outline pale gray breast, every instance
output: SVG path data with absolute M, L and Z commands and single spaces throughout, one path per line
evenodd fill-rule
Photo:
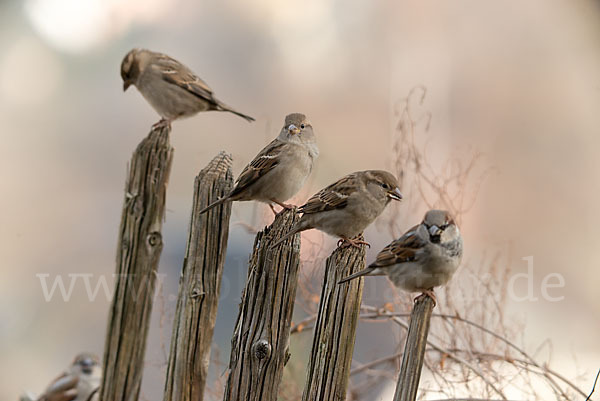
M 460 263 L 462 254 L 462 246 L 454 240 L 452 244 L 448 243 L 443 246 L 439 244 L 435 244 L 431 243 L 427 245 L 427 251 L 419 255 L 424 271 L 427 274 L 438 277 L 439 285 L 445 284 L 451 277 L 457 269 Z
M 450 256 L 458 258 L 460 260 L 462 259 L 463 251 L 463 242 L 462 237 L 459 236 L 459 237 L 452 241 L 450 241 L 442 245 L 447 251 Z
M 304 184 L 312 170 L 313 164 L 313 159 L 310 155 L 307 146 L 302 144 L 289 144 L 286 150 L 280 156 L 281 162 L 272 173 L 272 178 L 276 181 L 273 186 L 273 193 L 275 198 L 280 201 L 284 202 L 297 194 Z
M 381 210 L 378 204 L 373 202 L 373 200 L 366 196 L 363 191 L 356 191 L 347 198 L 347 206 L 339 211 L 339 215 L 340 223 L 336 235 L 350 238 L 356 236 L 364 231 L 377 217 Z
M 100 386 L 102 372 L 102 368 L 97 364 L 90 373 L 78 372 L 79 380 L 77 385 L 77 389 L 78 397 L 73 401 L 88 401 L 97 400 L 99 396 L 98 390 Z M 93 394 L 96 396 L 91 396 Z
M 192 94 L 186 90 L 168 82 L 162 79 L 161 75 L 149 68 L 143 72 L 135 85 L 144 97 L 161 116 L 168 119 L 172 119 L 189 116 L 208 109 L 209 103 Z
M 386 273 L 388 277 L 396 287 L 412 292 L 425 290 L 432 287 L 429 276 L 424 273 L 420 265 L 414 262 L 406 262 L 393 265 L 380 270 Z

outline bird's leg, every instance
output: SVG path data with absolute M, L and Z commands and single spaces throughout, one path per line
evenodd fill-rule
M 171 120 L 165 119 L 166 118 L 161 118 L 158 122 L 152 125 L 152 129 L 156 129 L 164 127 L 171 127 Z
M 360 244 L 365 245 L 369 247 L 370 249 L 370 244 L 362 239 L 362 235 L 360 235 L 356 237 L 351 239 L 343 237 L 339 240 L 337 245 L 339 248 L 340 244 L 342 248 L 347 248 L 345 247 L 353 246 L 360 249 Z
M 434 303 L 434 308 L 437 304 L 437 298 L 433 290 L 433 288 L 429 288 L 431 289 L 424 290 L 421 295 L 417 296 L 414 300 L 416 303 L 416 301 L 428 296 L 429 297 L 431 298 Z
M 283 208 L 283 210 L 290 210 L 294 208 L 296 206 L 291 204 L 286 204 L 275 199 L 269 199 L 273 202 L 277 204 Z
M 278 214 L 275 209 L 273 205 L 270 203 L 268 203 L 268 204 L 270 208 L 276 217 L 277 213 Z

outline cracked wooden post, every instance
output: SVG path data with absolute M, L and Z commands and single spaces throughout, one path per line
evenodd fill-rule
M 242 294 L 242 299 L 232 341 L 228 378 L 224 397 L 224 401 L 276 401 L 285 363 L 289 357 L 289 335 L 296 290 L 299 264 L 300 234 L 295 235 L 275 248 L 270 248 L 271 243 L 286 233 L 299 218 L 294 210 L 283 212 L 276 216 L 274 223 L 256 235 L 254 250 L 249 263 L 247 282 Z
M 103 376 L 99 399 L 105 401 L 129 401 L 138 399 L 142 377 L 147 334 L 149 326 L 156 281 L 158 264 L 163 245 L 161 232 L 165 208 L 166 192 L 173 151 L 169 143 L 170 128 L 162 126 L 152 129 L 148 136 L 139 144 L 132 157 L 125 189 L 125 195 L 120 228 L 116 265 L 116 276 L 115 289 L 109 313 L 103 360 Z
M 202 401 L 208 370 L 212 338 L 215 324 L 228 237 L 231 208 L 231 202 L 227 202 L 208 211 L 200 216 L 198 212 L 214 201 L 228 194 L 233 187 L 232 160 L 229 154 L 221 151 L 195 178 L 192 212 L 185 258 L 179 284 L 179 293 L 173 327 L 169 360 L 164 395 L 164 401 Z
M 337 248 L 327 260 L 324 281 L 320 299 L 319 308 L 314 329 L 312 348 L 307 373 L 307 378 L 302 398 L 303 401 L 324 401 L 345 400 L 348 381 L 362 296 L 363 278 L 355 279 L 343 284 L 337 284 L 341 279 L 365 268 L 365 252 L 363 244 L 360 249 L 354 247 L 344 248 Z
M 430 320 L 434 306 L 433 300 L 429 296 L 421 297 L 416 301 L 411 314 L 409 327 L 400 370 L 394 397 L 393 401 L 414 401 L 416 398 L 425 352 L 430 324 Z

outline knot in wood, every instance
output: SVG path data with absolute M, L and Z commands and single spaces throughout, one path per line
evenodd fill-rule
M 160 232 L 151 232 L 147 237 L 147 242 L 149 246 L 154 247 L 155 247 L 161 244 L 162 238 Z
M 204 294 L 200 289 L 201 288 L 196 287 L 192 289 L 190 294 L 190 298 L 195 299 Z
M 255 357 L 260 360 L 264 359 L 268 359 L 270 357 L 272 349 L 271 344 L 267 341 L 263 339 L 261 339 L 254 343 L 252 347 L 252 352 L 254 356 Z

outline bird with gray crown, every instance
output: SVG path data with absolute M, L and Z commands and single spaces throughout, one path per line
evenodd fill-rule
M 433 289 L 448 282 L 459 266 L 462 259 L 463 249 L 463 241 L 458 227 L 449 212 L 442 210 L 429 210 L 425 215 L 421 223 L 411 228 L 402 236 L 385 247 L 377 256 L 375 261 L 366 268 L 339 281 L 340 284 L 361 276 L 372 275 L 386 275 L 395 286 L 410 292 L 422 292 L 422 296 L 429 295 L 436 304 L 437 302 Z

